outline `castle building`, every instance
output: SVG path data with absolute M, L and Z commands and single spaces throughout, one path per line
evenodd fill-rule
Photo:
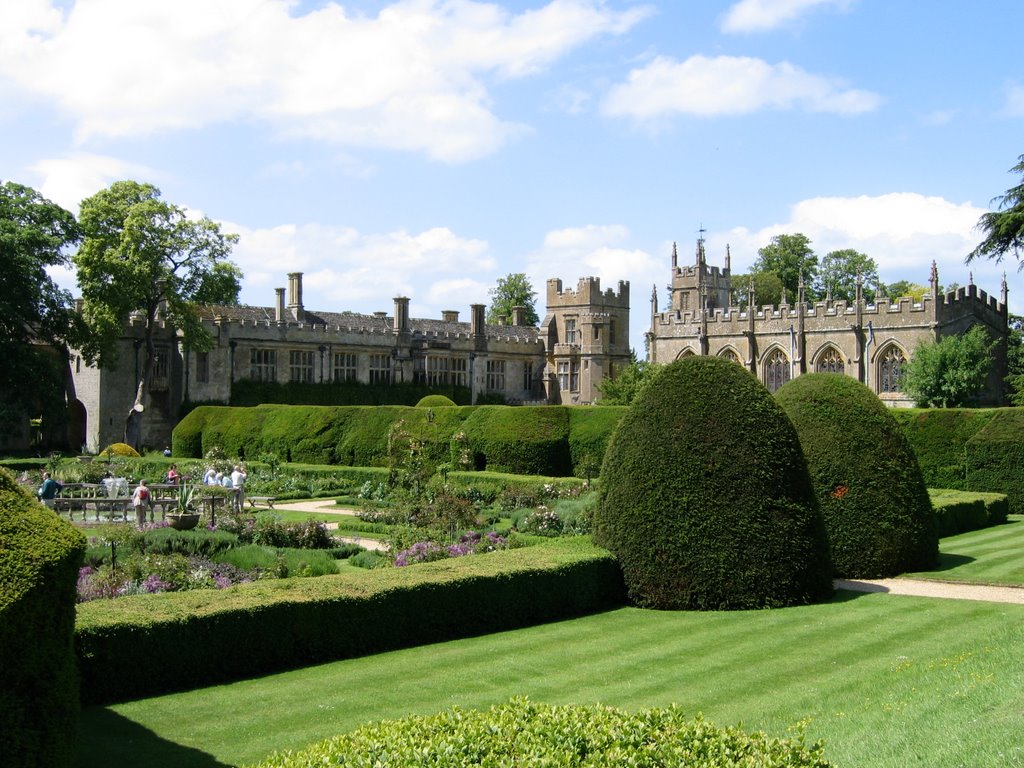
M 999 301 L 971 284 L 948 293 L 940 293 L 937 269 L 932 263 L 929 292 L 919 303 L 908 297 L 866 301 L 859 283 L 854 301 L 806 301 L 802 284 L 795 305 L 760 306 L 752 286 L 732 286 L 728 248 L 723 268 L 707 266 L 703 239 L 697 242 L 695 262 L 690 266 L 679 266 L 677 250 L 673 247 L 669 307 L 659 312 L 656 287 L 651 296 L 651 324 L 647 337 L 650 362 L 665 363 L 690 355 L 713 355 L 731 359 L 749 369 L 772 392 L 792 378 L 808 372 L 834 372 L 858 378 L 890 406 L 912 406 L 912 401 L 902 390 L 902 370 L 920 343 L 963 334 L 973 326 L 982 325 L 997 343 L 987 387 L 978 405 L 1001 405 L 1005 403 L 1006 341 L 1008 334 L 1007 284 L 1004 276 Z M 742 309 L 731 300 L 736 288 L 749 298 Z
M 472 304 L 468 322 L 460 320 L 458 311 L 444 310 L 440 319 L 411 318 L 409 297 L 395 297 L 392 313 L 319 312 L 305 308 L 302 297 L 302 272 L 288 274 L 288 291 L 277 287 L 273 306 L 206 306 L 201 309 L 202 323 L 213 339 L 214 347 L 205 353 L 186 349 L 178 331 L 160 319 L 154 333 L 155 352 L 140 444 L 151 447 L 166 446 L 184 401 L 230 403 L 233 383 L 243 380 L 313 384 L 352 381 L 383 387 L 406 382 L 435 387 L 468 387 L 474 403 L 488 395 L 512 404 L 590 404 L 597 398 L 597 382 L 629 363 L 629 282 L 620 281 L 617 290 L 602 290 L 598 277 L 581 278 L 576 290 L 563 289 L 561 280 L 548 280 L 546 314 L 539 328 L 524 325 L 525 309 L 516 307 L 504 325 L 485 324 L 485 305 Z M 104 369 L 89 366 L 73 351 L 70 390 L 72 435 L 93 452 L 123 438 L 125 418 L 133 406 L 142 365 L 143 319 L 132 316 L 120 341 L 117 367 Z

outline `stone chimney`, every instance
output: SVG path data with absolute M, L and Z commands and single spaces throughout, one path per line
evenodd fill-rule
M 410 299 L 406 297 L 394 297 L 394 309 L 393 330 L 395 334 L 407 333 L 409 330 L 409 305 Z
M 289 293 L 288 308 L 291 312 L 295 321 L 298 322 L 303 322 L 304 310 L 302 300 L 302 279 L 303 273 L 299 272 L 288 273 L 289 283 Z
M 453 310 L 442 310 L 442 320 L 445 322 L 457 323 L 459 320 L 459 311 Z
M 486 332 L 485 327 L 485 304 L 471 304 L 471 334 L 474 336 L 484 336 Z
M 512 309 L 512 314 L 511 325 L 516 326 L 522 326 L 526 325 L 526 308 L 523 306 L 514 306 Z
M 281 287 L 275 289 L 276 298 L 275 303 L 275 318 L 276 322 L 281 323 L 285 322 L 285 288 Z

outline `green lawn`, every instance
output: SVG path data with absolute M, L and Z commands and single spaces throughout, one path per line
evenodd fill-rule
M 276 748 L 297 748 L 371 720 L 432 712 L 452 706 L 482 707 L 522 694 L 546 703 L 602 703 L 631 709 L 677 703 L 714 721 L 784 735 L 791 726 L 805 722 L 809 738 L 823 738 L 833 764 L 853 768 L 1024 766 L 1024 606 L 843 592 L 829 605 L 747 612 L 659 612 L 625 608 L 581 619 L 329 664 L 216 687 L 83 711 L 79 768 L 138 765 L 207 768 L 257 761 Z M 193 648 L 166 663 L 187 663 Z
M 1006 524 L 945 538 L 940 543 L 940 565 L 936 570 L 906 575 L 914 578 L 991 584 L 1024 585 L 1024 516 L 1012 514 Z

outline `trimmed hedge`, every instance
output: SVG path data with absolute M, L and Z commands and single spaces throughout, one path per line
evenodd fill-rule
M 474 458 L 475 469 L 524 474 L 559 476 L 572 476 L 572 469 L 569 450 L 569 419 L 565 408 L 545 406 L 519 407 L 497 406 L 480 406 L 474 409 L 465 423 L 465 430 Z
M 645 709 L 632 713 L 608 707 L 572 705 L 552 706 L 517 698 L 484 711 L 452 709 L 436 715 L 377 722 L 295 752 L 277 753 L 255 768 L 307 768 L 314 766 L 401 768 L 430 765 L 434 768 L 471 768 L 475 766 L 574 766 L 578 768 L 605 768 L 609 766 L 714 766 L 718 768 L 828 768 L 821 742 L 807 747 L 801 738 L 781 739 L 758 732 L 749 735 L 736 727 L 719 728 L 698 715 L 692 719 L 674 704 L 666 709 Z
M 794 426 L 764 387 L 742 367 L 721 358 L 691 357 L 665 366 L 630 406 L 608 446 L 601 474 L 600 501 L 594 517 L 594 540 L 618 556 L 631 598 L 642 606 L 673 609 L 737 609 L 809 603 L 827 599 L 832 595 L 832 568 L 824 525 Z
M 624 591 L 619 570 L 611 555 L 582 539 L 557 539 L 537 546 L 399 568 L 360 570 L 316 578 L 271 580 L 239 585 L 218 591 L 204 590 L 126 597 L 111 601 L 93 601 L 80 605 L 75 639 L 82 679 L 82 700 L 88 704 L 100 704 L 218 683 L 315 663 L 516 628 L 586 614 L 623 604 Z M 183 652 L 188 659 L 182 664 L 167 663 L 169 658 L 182 658 Z
M 1019 470 L 1024 464 L 1024 408 L 991 408 L 987 409 L 895 409 L 892 413 L 900 424 L 918 457 L 926 484 L 930 487 L 1003 493 L 1007 495 L 1011 512 L 1024 510 L 1024 474 Z
M 930 500 L 916 457 L 895 419 L 873 391 L 849 376 L 831 373 L 808 373 L 792 380 L 776 391 L 776 399 L 796 427 L 826 525 L 836 575 L 845 578 L 877 578 L 894 576 L 904 572 L 927 570 L 937 563 L 938 541 Z
M 443 395 L 428 395 L 419 400 L 416 404 L 416 407 L 423 408 L 446 407 L 456 406 L 457 404 L 449 398 Z
M 0 470 L 0 750 L 5 768 L 69 765 L 73 762 L 79 715 L 78 680 L 72 643 L 75 617 L 76 583 L 86 544 L 84 536 L 23 490 L 6 470 Z
M 456 406 L 431 409 L 399 406 L 353 407 L 263 405 L 249 408 L 205 406 L 194 409 L 173 430 L 173 452 L 176 459 L 201 457 L 213 446 L 219 446 L 229 454 L 255 460 L 261 453 L 276 452 L 284 461 L 349 466 L 387 466 L 388 456 L 388 435 L 400 421 L 402 429 L 420 439 L 433 462 L 448 462 L 452 437 L 463 432 L 476 469 L 549 476 L 574 476 L 574 468 L 589 456 L 601 463 L 610 433 L 626 410 L 621 408 L 567 407 Z
M 960 491 L 949 489 L 928 489 L 933 506 L 938 535 L 944 537 L 988 527 L 1006 522 L 1009 508 L 1007 498 L 1004 494 Z

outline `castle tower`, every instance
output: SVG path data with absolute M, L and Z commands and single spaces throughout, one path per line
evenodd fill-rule
M 597 384 L 605 377 L 613 377 L 631 361 L 629 342 L 629 281 L 619 281 L 617 289 L 602 291 L 598 277 L 580 278 L 576 291 L 563 289 L 561 280 L 553 279 L 547 282 L 547 314 L 541 326 L 542 333 L 546 333 L 548 344 L 548 375 L 545 384 L 548 389 L 548 402 L 564 404 L 593 404 L 599 395 Z

